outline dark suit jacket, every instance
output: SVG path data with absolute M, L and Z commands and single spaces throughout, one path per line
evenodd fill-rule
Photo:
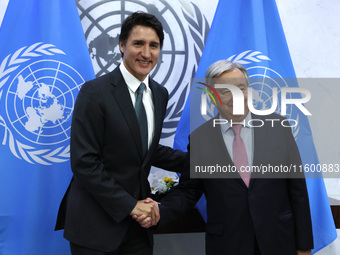
M 170 170 L 181 172 L 185 161 L 185 152 L 172 150 L 171 148 L 159 145 L 160 136 L 168 99 L 168 91 L 150 78 L 150 86 L 153 96 L 155 120 L 155 127 L 153 141 L 144 159 L 142 155 L 142 147 L 138 122 L 127 86 L 118 67 L 113 72 L 83 84 L 76 101 L 73 115 L 71 135 L 71 165 L 73 173 L 73 179 L 65 195 L 60 207 L 56 226 L 56 230 L 64 228 L 64 234 L 65 238 L 81 246 L 104 251 L 111 251 L 117 248 L 123 239 L 131 219 L 130 213 L 139 199 L 145 199 L 150 193 L 150 187 L 147 179 L 151 165 Z M 150 240 L 152 243 L 152 237 L 150 232 Z
M 179 185 L 170 192 L 161 202 L 160 208 L 161 216 L 160 227 L 168 221 L 174 219 L 194 206 L 204 191 L 207 203 L 206 252 L 211 255 L 223 254 L 238 255 L 252 255 L 256 239 L 262 255 L 296 255 L 296 249 L 313 249 L 313 242 L 311 221 L 308 197 L 304 175 L 300 173 L 296 176 L 288 173 L 275 178 L 261 178 L 261 174 L 253 174 L 248 189 L 238 174 L 239 173 L 227 175 L 223 178 L 190 179 L 189 165 L 187 165 L 181 177 Z M 283 128 L 278 121 L 272 128 L 272 123 L 264 119 L 277 119 L 284 120 L 281 116 L 274 114 L 270 116 L 253 116 L 253 119 L 262 119 L 266 124 L 262 127 L 254 128 L 254 166 L 266 165 L 279 166 L 301 165 L 300 155 L 290 128 Z M 214 129 L 211 120 L 201 126 L 190 135 L 190 145 L 187 150 L 194 149 L 194 153 L 190 152 L 190 161 L 193 172 L 195 166 L 212 165 L 217 163 L 221 166 L 233 165 L 224 142 L 219 125 Z

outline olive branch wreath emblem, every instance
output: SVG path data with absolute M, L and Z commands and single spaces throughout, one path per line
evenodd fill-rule
M 259 63 L 263 61 L 271 61 L 271 59 L 263 54 L 262 52 L 258 51 L 247 50 L 238 54 L 233 55 L 228 58 L 229 61 L 237 62 L 243 65 L 245 65 L 253 63 Z M 297 140 L 297 136 L 300 128 L 299 124 L 292 127 L 292 132 L 296 140 Z M 298 124 L 299 122 L 299 114 L 297 114 L 296 121 Z M 286 81 L 280 76 L 282 80 L 284 80 L 285 84 L 287 84 Z M 280 89 L 282 88 L 280 87 L 279 87 Z
M 255 63 L 259 63 L 263 61 L 271 61 L 271 59 L 259 51 L 247 50 L 248 51 L 244 51 L 239 54 L 235 54 L 229 57 L 228 60 L 234 62 L 241 63 L 239 64 L 245 65 Z M 296 140 L 300 129 L 299 125 L 295 125 L 292 129 L 293 134 Z M 299 114 L 297 114 L 296 121 L 298 124 L 299 122 Z M 210 116 L 211 118 L 215 116 Z M 281 77 L 283 80 L 285 79 Z M 210 97 L 206 97 L 209 98 L 210 100 Z
M 187 2 L 181 1 L 182 7 L 182 13 L 188 24 L 189 31 L 193 39 L 194 43 L 194 51 L 195 63 L 192 69 L 191 77 L 194 77 L 202 54 L 204 47 L 210 28 L 209 24 L 206 18 L 195 4 L 191 3 L 192 7 L 193 5 L 194 12 L 192 12 L 190 7 Z M 162 138 L 166 138 L 171 136 L 175 134 L 179 119 L 183 111 L 189 88 L 190 82 L 186 82 L 185 86 L 177 100 L 172 104 L 168 106 L 165 118 L 163 125 L 163 129 L 167 130 L 175 130 L 168 133 L 162 133 Z M 170 95 L 175 95 L 177 92 L 184 85 L 180 85 L 173 89 Z M 173 107 L 175 109 L 172 111 Z
M 4 119 L 0 114 L 0 126 L 4 126 L 4 133 L 2 142 L 2 146 L 8 144 L 10 150 L 16 158 L 22 159 L 32 164 L 36 163 L 46 165 L 50 165 L 53 163 L 61 163 L 69 160 L 70 146 L 62 146 L 55 149 L 38 149 L 35 147 L 24 144 L 16 140 L 10 129 L 8 127 Z M 9 79 L 12 72 L 16 70 L 24 63 L 36 57 L 40 57 L 46 55 L 51 56 L 57 54 L 66 54 L 61 50 L 50 44 L 43 44 L 41 41 L 30 46 L 25 46 L 19 49 L 14 54 L 10 54 L 0 63 L 0 100 L 3 92 L 3 87 Z

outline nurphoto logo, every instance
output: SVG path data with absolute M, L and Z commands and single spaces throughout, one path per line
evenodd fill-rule
M 256 109 L 253 103 L 258 96 L 258 92 L 250 87 L 247 87 L 246 92 L 245 92 L 237 86 L 230 84 L 215 84 L 214 87 L 204 83 L 198 82 L 209 89 L 199 88 L 207 93 L 207 94 L 201 93 L 201 115 L 204 117 L 208 116 L 208 112 L 211 113 L 212 109 L 208 105 L 208 95 L 209 95 L 213 103 L 212 108 L 218 104 L 223 105 L 221 98 L 216 89 L 222 89 L 230 94 L 232 98 L 233 112 L 232 110 L 233 115 L 241 115 L 245 114 L 245 93 L 247 93 L 247 105 L 250 112 L 257 115 L 264 116 L 269 115 L 276 112 L 279 107 L 280 109 L 279 113 L 283 116 L 287 115 L 287 105 L 295 106 L 304 114 L 308 116 L 312 115 L 303 104 L 308 102 L 311 98 L 311 94 L 307 89 L 296 87 L 285 87 L 281 88 L 279 93 L 276 87 L 272 87 L 272 101 L 270 108 Z M 294 127 L 298 125 L 298 122 L 294 119 L 288 119 L 281 121 L 281 125 L 285 127 Z M 260 127 L 264 125 L 264 121 L 257 119 L 252 119 L 247 124 L 252 127 Z M 223 119 L 216 119 L 212 122 L 214 126 L 228 123 L 228 121 Z M 280 119 L 267 119 L 265 120 L 271 122 L 273 127 L 276 121 Z M 290 95 L 296 95 L 294 98 Z M 279 105 L 279 98 L 280 100 L 280 108 Z

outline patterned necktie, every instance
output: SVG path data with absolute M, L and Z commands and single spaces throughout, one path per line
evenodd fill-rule
M 143 92 L 146 85 L 142 82 L 136 92 L 137 93 L 135 105 L 135 109 L 140 129 L 141 136 L 142 142 L 143 155 L 144 157 L 148 149 L 148 129 L 146 113 L 143 103 L 142 99 L 143 97 Z
M 234 133 L 233 148 L 233 158 L 234 164 L 246 186 L 249 187 L 250 175 L 250 171 L 245 171 L 250 169 L 244 167 L 249 166 L 248 158 L 247 155 L 244 141 L 240 135 L 242 125 L 238 124 L 239 125 L 234 125 L 233 124 L 232 129 Z M 243 168 L 240 167 L 243 166 Z

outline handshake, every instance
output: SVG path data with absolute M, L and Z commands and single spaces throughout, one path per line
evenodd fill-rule
M 134 208 L 131 212 L 130 214 L 134 220 L 135 220 L 144 228 L 148 228 L 157 225 L 160 219 L 159 207 L 158 206 L 159 203 L 150 198 L 146 198 L 145 200 L 139 200 Z

